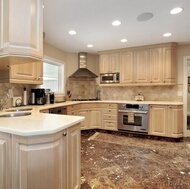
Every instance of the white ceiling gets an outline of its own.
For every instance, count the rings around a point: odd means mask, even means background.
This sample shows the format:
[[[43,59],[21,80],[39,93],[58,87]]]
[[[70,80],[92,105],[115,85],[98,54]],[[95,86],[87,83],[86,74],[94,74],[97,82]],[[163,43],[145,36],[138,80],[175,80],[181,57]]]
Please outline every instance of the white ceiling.
[[[190,0],[44,0],[44,28],[45,36],[44,40],[45,42],[65,51],[78,53],[79,52],[97,53],[98,51],[122,48],[168,42],[177,42],[181,44],[190,43]],[[137,17],[141,14],[146,12],[150,12],[154,14],[153,18],[147,21],[141,22],[137,21]],[[176,15],[172,15],[168,12],[172,9],[176,7],[180,7],[184,8],[184,11]],[[115,20],[119,20],[123,23],[119,26],[114,28],[111,23]],[[166,38],[162,36],[167,32],[171,32],[173,36]],[[75,35],[69,35],[69,30],[74,30],[78,33]],[[120,40],[124,38],[128,40],[126,43],[121,43]],[[86,44],[93,44],[93,48],[88,48]]]

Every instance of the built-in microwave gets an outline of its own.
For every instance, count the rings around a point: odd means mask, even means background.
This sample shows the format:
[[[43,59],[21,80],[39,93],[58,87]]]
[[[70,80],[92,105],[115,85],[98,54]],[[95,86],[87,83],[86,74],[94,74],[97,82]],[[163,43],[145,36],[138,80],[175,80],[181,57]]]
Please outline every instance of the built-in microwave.
[[[103,84],[115,83],[119,83],[120,81],[120,74],[118,73],[106,73],[104,74],[100,74],[100,83]]]

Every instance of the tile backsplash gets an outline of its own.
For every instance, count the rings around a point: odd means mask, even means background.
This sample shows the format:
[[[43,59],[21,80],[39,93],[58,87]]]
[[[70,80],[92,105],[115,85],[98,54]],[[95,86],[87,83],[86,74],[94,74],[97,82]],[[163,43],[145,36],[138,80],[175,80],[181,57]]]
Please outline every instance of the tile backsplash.
[[[181,102],[183,101],[183,97],[181,96],[183,92],[183,85],[167,86],[154,86],[148,87],[150,86],[136,87],[99,87],[95,79],[68,79],[66,88],[71,91],[72,95],[71,99],[76,98],[96,98],[97,96],[97,91],[100,91],[100,94],[101,100],[134,100],[134,97],[139,94],[143,95],[146,101],[177,101]],[[10,108],[12,105],[12,100],[11,98],[7,98],[8,90],[8,89],[12,89],[13,93],[13,96],[21,96],[22,98],[24,88],[25,86],[28,93],[28,100],[30,100],[30,94],[31,88],[35,88],[37,86],[31,85],[18,84],[2,83],[4,84],[0,84],[0,98],[4,98],[6,102],[4,108]]]
[[[31,88],[35,88],[35,86],[33,85],[16,84],[5,83],[1,83],[3,84],[0,84],[0,98],[3,98],[5,101],[4,108],[8,108],[12,107],[12,98],[10,98],[6,95],[8,95],[8,90],[11,89],[12,89],[13,93],[13,96],[21,96],[22,98],[23,94],[24,87],[26,87],[27,92],[28,96],[28,100],[30,100],[30,94]]]
[[[93,99],[97,97],[97,94],[98,86],[95,79],[87,78],[68,78],[67,81],[67,87],[66,85],[67,91],[71,91],[72,96],[70,97],[73,99]]]
[[[145,100],[148,101],[177,101],[181,102],[183,101],[183,97],[181,96],[183,91],[183,85],[177,85],[173,86],[151,86],[131,87],[101,87],[101,100],[134,100],[135,96],[139,94],[143,95]]]

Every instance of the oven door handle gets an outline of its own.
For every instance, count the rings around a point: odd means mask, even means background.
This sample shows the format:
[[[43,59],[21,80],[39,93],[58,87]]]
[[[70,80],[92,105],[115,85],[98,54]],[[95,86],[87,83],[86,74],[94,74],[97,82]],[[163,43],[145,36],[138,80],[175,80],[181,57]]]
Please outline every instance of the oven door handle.
[[[127,113],[132,112],[136,114],[147,114],[149,112],[147,111],[136,111],[122,110],[118,110],[118,112],[123,113]]]

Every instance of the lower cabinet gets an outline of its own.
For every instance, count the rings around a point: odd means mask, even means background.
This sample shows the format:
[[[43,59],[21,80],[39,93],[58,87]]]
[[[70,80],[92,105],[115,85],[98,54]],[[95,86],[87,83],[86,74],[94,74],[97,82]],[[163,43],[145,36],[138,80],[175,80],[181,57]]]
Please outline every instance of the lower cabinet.
[[[118,130],[117,127],[118,118],[117,117],[118,111],[117,104],[102,104],[102,108],[103,106],[102,111],[103,115],[102,122],[102,128],[108,130]]]
[[[101,125],[102,115],[101,105],[97,103],[90,104],[90,103],[88,104],[81,104],[80,110],[78,111],[78,115],[80,116],[84,116],[85,118],[85,119],[81,124],[81,128],[82,130],[89,129],[97,128],[101,128],[102,124]]]
[[[1,133],[0,134],[0,189],[11,189],[11,148],[10,150],[11,142],[11,136],[9,134]]]
[[[81,143],[80,134],[80,125],[78,124],[55,134],[27,137],[23,137],[15,135],[12,136],[12,145],[8,146],[11,148],[12,156],[9,152],[8,148],[5,143],[4,145],[0,144],[0,149],[3,153],[0,153],[0,159],[4,160],[3,165],[5,169],[0,170],[0,179],[4,180],[0,184],[0,189],[9,189],[11,184],[12,185],[11,189],[75,189],[80,188],[80,147]],[[4,142],[0,133],[0,140],[2,144]],[[6,141],[10,141],[9,137],[7,137]],[[1,155],[6,152],[9,154]],[[10,179],[12,174],[12,180]]]
[[[183,106],[177,106],[173,105],[169,106],[165,105],[150,105],[149,124],[149,134],[159,136],[163,136],[176,138],[184,136],[183,135]]]

